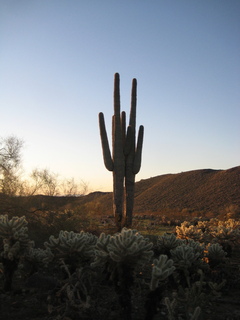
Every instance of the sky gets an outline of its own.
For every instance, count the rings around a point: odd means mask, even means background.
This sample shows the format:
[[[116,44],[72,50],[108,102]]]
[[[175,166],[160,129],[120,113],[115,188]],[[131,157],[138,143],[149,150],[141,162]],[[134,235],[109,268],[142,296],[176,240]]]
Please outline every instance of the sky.
[[[145,126],[141,171],[136,176],[136,181],[164,174],[201,169],[227,169],[240,165],[240,0],[130,0],[20,0],[0,0],[0,137],[15,136],[25,142],[22,151],[22,163],[26,175],[36,168],[47,169],[63,178],[84,181],[91,191],[112,191],[112,174],[104,167],[98,123],[98,112],[104,112],[109,141],[111,146],[111,118],[113,114],[113,79],[116,72],[120,74],[121,108],[129,115],[132,78],[137,78],[137,126]]]

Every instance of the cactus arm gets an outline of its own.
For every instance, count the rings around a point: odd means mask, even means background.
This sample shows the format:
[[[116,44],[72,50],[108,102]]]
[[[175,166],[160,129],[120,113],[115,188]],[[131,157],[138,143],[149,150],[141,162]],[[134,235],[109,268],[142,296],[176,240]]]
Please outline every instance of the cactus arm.
[[[133,79],[132,83],[131,100],[131,105],[129,121],[128,131],[126,139],[126,144],[127,148],[126,153],[126,162],[127,168],[126,172],[127,172],[133,169],[131,168],[132,169],[129,168],[133,166],[134,155],[135,151],[136,129],[136,105],[137,97],[136,99],[137,89],[137,83],[136,79]]]
[[[104,117],[103,113],[99,113],[99,120],[100,134],[102,146],[103,155],[105,167],[110,171],[113,171],[113,166],[114,168],[113,162],[110,151],[107,135],[105,124]]]
[[[125,148],[126,132],[126,114],[123,110],[121,113],[121,122],[122,138],[123,148]]]
[[[131,151],[133,139],[131,138],[133,138],[133,134],[132,127],[130,126],[128,126],[127,130],[127,134],[125,140],[124,151],[124,155],[127,156],[128,156]]]
[[[115,74],[114,83],[114,109],[113,124],[112,129],[113,127],[112,135],[113,157],[114,165],[117,169],[117,167],[122,168],[124,165],[123,145],[122,134],[122,128],[120,112],[120,91],[119,87],[120,83],[119,74],[117,73]]]
[[[120,118],[120,78],[118,73],[115,73],[114,78],[114,98],[113,96],[114,102],[114,114],[119,116],[119,120]]]
[[[137,80],[135,79],[133,79],[132,82],[131,100],[131,105],[130,116],[129,125],[131,125],[134,129],[135,131],[136,125],[136,114],[137,96]]]
[[[133,173],[136,174],[139,172],[141,165],[142,151],[143,139],[144,131],[144,127],[142,126],[139,127],[138,137],[137,146],[135,154],[134,162],[133,167]]]

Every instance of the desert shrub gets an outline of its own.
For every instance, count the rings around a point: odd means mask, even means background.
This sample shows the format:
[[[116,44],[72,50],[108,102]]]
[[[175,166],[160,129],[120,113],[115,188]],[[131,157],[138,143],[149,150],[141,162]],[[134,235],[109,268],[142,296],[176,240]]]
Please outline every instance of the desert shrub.
[[[154,250],[157,255],[162,254],[164,254],[170,257],[170,250],[174,249],[182,243],[182,241],[181,239],[177,239],[175,234],[173,233],[165,233],[161,236],[158,236],[157,239],[156,245],[154,246]]]
[[[229,219],[225,221],[222,221],[216,218],[212,218],[211,220],[207,221],[198,221],[197,225],[192,225],[191,223],[186,221],[182,223],[180,227],[176,227],[176,233],[178,238],[183,239],[191,239],[208,244],[209,242],[214,243],[218,242],[223,243],[227,243],[233,246],[240,244],[240,222],[233,219]]]
[[[4,290],[8,291],[11,290],[13,276],[25,254],[34,246],[34,242],[29,239],[28,235],[28,231],[27,222],[24,216],[20,218],[18,217],[14,217],[9,220],[8,215],[0,215],[0,241],[1,239],[0,248],[0,261],[2,262],[4,275],[5,279],[4,286]]]
[[[135,230],[123,228],[121,232],[112,236],[103,234],[101,234],[96,245],[95,260],[92,264],[93,267],[101,266],[107,271],[114,285],[117,294],[119,298],[123,319],[130,319],[132,310],[131,295],[131,288],[134,283],[134,272],[136,268],[141,267],[149,261],[153,255],[152,247],[152,243],[151,243],[139,233]]]
[[[71,273],[75,272],[77,268],[82,267],[89,263],[94,258],[94,254],[95,246],[97,241],[97,237],[87,232],[82,231],[78,233],[65,231],[60,231],[58,236],[56,239],[53,235],[49,237],[49,241],[44,243],[45,247],[50,249],[49,256],[49,262],[57,263],[61,265],[63,262],[69,269]]]
[[[237,244],[239,228],[239,222],[232,220],[222,222],[217,219],[209,221],[195,221],[195,225],[186,222],[178,228],[181,239],[174,234],[164,234],[160,236],[154,237],[154,246],[151,241],[136,230],[126,229],[112,235],[103,233],[98,237],[86,231],[61,230],[57,235],[51,235],[42,248],[35,248],[33,242],[30,240],[25,217],[10,219],[6,216],[0,216],[1,260],[14,261],[14,272],[18,268],[20,261],[28,262],[28,283],[35,282],[36,286],[47,288],[49,312],[53,318],[77,318],[80,314],[87,319],[99,314],[101,318],[108,311],[104,301],[104,294],[112,293],[116,311],[120,308],[121,319],[131,319],[131,315],[137,312],[133,307],[135,301],[141,301],[141,312],[145,312],[145,319],[151,320],[161,311],[167,312],[169,319],[176,319],[177,315],[183,319],[199,319],[200,314],[204,316],[204,310],[211,298],[218,297],[225,283],[226,273],[220,271],[227,266],[226,253],[223,246],[213,240],[226,241]],[[71,219],[72,211],[65,211],[63,217]],[[211,238],[211,244],[205,245],[207,233]],[[48,219],[50,226],[56,217],[52,214]],[[51,288],[46,285],[51,283]]]
[[[225,262],[226,258],[227,252],[224,251],[222,247],[219,243],[214,243],[216,244],[209,244],[206,248],[206,255],[208,262],[211,267],[214,267],[220,264],[221,263]]]

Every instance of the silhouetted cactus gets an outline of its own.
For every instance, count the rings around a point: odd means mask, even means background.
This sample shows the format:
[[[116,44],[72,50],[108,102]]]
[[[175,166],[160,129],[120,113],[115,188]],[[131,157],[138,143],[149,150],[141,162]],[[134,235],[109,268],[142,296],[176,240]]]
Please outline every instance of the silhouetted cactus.
[[[126,132],[126,116],[125,112],[120,112],[120,103],[119,74],[116,72],[114,82],[114,114],[112,120],[112,156],[111,154],[109,146],[103,113],[99,113],[99,123],[103,154],[104,162],[107,169],[113,172],[113,207],[116,224],[119,231],[120,231],[122,227],[131,227],[132,223],[132,216],[134,200],[134,195],[135,175],[139,172],[141,165],[141,160],[144,128],[141,125],[139,128],[137,144],[136,143],[136,100],[137,83],[136,79],[133,79],[132,83],[131,106],[129,124]],[[124,196],[125,198],[125,211],[124,208]],[[125,186],[125,194],[124,191],[124,184]]]

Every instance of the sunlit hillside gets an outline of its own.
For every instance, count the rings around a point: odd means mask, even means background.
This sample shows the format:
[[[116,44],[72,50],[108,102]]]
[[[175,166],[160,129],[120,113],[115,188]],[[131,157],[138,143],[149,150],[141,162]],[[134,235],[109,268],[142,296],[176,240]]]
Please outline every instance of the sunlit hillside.
[[[189,171],[176,174],[170,174],[162,175],[143,180],[136,183],[135,192],[135,202],[134,213],[149,213],[160,212],[163,210],[171,210],[178,211],[187,210],[191,212],[198,211],[204,212],[223,213],[231,207],[240,207],[240,166],[225,170],[213,170],[209,169]],[[78,200],[80,203],[99,203],[107,212],[111,212],[112,200],[112,194],[108,193],[94,192]]]

